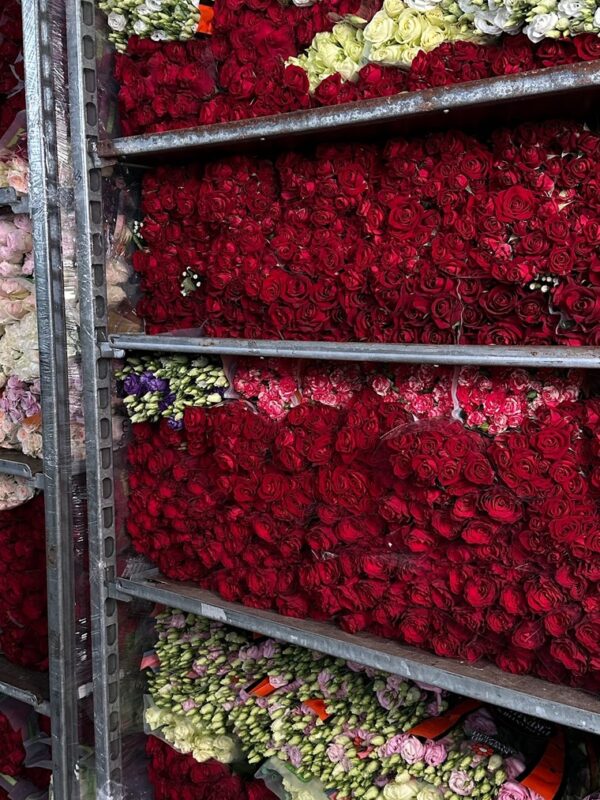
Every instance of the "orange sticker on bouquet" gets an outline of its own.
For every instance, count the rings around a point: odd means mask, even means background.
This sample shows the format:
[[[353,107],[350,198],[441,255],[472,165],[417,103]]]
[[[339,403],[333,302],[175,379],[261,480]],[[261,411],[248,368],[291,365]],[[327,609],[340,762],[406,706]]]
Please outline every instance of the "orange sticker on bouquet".
[[[564,778],[565,756],[565,739],[564,732],[560,731],[554,735],[548,744],[541,760],[528,776],[520,781],[522,785],[541,796],[545,800],[552,800],[557,794]]]
[[[212,35],[213,31],[214,8],[211,6],[203,5],[199,5],[198,9],[200,14],[200,18],[198,23],[197,32],[203,34]]]
[[[250,695],[258,697],[264,697],[268,696],[273,693],[277,689],[270,682],[268,677],[262,680],[251,689],[247,690]]]
[[[473,700],[469,700],[459,704],[449,712],[439,717],[428,719],[411,729],[408,733],[420,737],[433,740],[441,736],[451,729],[467,714],[475,710],[481,706],[480,702]]]
[[[304,701],[303,705],[307,707],[317,715],[321,720],[325,721],[331,716],[328,712],[324,701],[320,699],[310,700]]]

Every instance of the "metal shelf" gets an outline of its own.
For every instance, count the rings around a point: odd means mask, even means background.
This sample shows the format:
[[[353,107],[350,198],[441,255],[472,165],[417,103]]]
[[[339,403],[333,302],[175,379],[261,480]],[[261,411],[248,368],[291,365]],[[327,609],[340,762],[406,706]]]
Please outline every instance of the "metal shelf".
[[[584,691],[552,684],[536,678],[510,674],[488,664],[455,661],[369,635],[350,635],[331,624],[286,617],[274,613],[224,601],[214,594],[185,583],[139,577],[132,579],[119,578],[108,588],[112,598],[119,600],[137,598],[165,605],[298,645],[359,663],[503,707],[593,733],[600,733],[600,698]]]
[[[600,87],[600,62],[590,62],[555,67],[414,92],[407,92],[389,97],[208,126],[100,141],[97,146],[98,162],[137,159],[164,162],[165,157],[183,156],[202,151],[230,151],[243,152],[247,147],[279,141],[285,146],[294,146],[301,140],[339,139],[341,134],[386,133],[411,133],[417,131],[468,125],[487,126],[496,121],[504,124],[555,112],[558,106],[562,117],[571,113],[581,117],[594,109]]]
[[[175,334],[162,335],[126,334],[109,336],[109,341],[101,344],[101,353],[106,357],[119,357],[127,350],[198,354],[214,354],[263,357],[298,358],[343,361],[358,361],[400,363],[420,363],[454,365],[514,366],[557,368],[600,368],[600,348],[549,346],[544,347],[480,345],[441,345],[350,343],[208,338],[181,335]]]
[[[29,213],[29,195],[19,195],[13,188],[6,188],[4,189],[0,189],[0,209],[5,208],[10,208],[13,213]]]
[[[20,701],[32,707],[41,714],[50,716],[49,693],[49,677],[47,673],[38,672],[11,663],[4,657],[0,656],[0,693]]]
[[[3,450],[0,449],[0,474],[11,475],[23,478],[32,484],[35,488],[44,489],[43,460],[27,456],[20,453]]]

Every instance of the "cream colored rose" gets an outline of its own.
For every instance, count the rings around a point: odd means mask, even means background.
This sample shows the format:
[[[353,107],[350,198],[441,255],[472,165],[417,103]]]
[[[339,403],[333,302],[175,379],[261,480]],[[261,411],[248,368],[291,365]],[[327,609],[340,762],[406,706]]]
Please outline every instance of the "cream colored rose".
[[[406,4],[401,0],[384,0],[383,8],[387,15],[395,20],[400,14],[407,6],[412,4],[407,0]]]
[[[394,38],[399,44],[416,46],[420,44],[425,21],[421,13],[413,9],[407,8],[395,19],[396,26]]]
[[[385,11],[378,11],[364,30],[364,38],[366,42],[376,46],[380,46],[393,39],[395,30],[395,21],[388,16]]]
[[[333,28],[330,35],[343,47],[348,43],[356,41],[356,30],[352,25],[345,23],[338,23]]]
[[[404,783],[390,783],[385,786],[383,790],[383,795],[386,800],[412,800],[417,797],[419,789],[418,781],[412,780]]]
[[[152,706],[145,711],[145,720],[148,726],[151,730],[155,730],[169,723],[171,715],[170,713],[160,709],[155,706]]]
[[[437,26],[427,25],[423,30],[420,43],[421,49],[427,52],[433,49],[445,41],[447,37],[445,35],[443,30]]]
[[[416,800],[440,800],[441,794],[439,790],[433,786],[427,785],[419,790],[416,796]]]

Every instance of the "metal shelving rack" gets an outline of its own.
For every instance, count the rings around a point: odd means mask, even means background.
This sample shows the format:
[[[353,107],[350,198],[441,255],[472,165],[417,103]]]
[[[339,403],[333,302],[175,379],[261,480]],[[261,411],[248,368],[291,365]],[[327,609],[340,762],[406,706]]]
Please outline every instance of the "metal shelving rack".
[[[497,121],[510,122],[545,114],[551,101],[560,101],[562,114],[591,112],[600,97],[600,63],[571,65],[331,108],[324,108],[195,129],[99,141],[96,58],[98,46],[94,0],[68,0],[70,83],[75,163],[79,179],[74,191],[78,221],[78,259],[82,283],[81,301],[84,326],[85,410],[89,444],[87,458],[92,588],[97,781],[105,799],[117,800],[123,797],[119,694],[118,603],[136,598],[168,605],[263,634],[427,682],[470,696],[600,734],[600,699],[582,691],[560,687],[535,678],[507,674],[490,665],[460,663],[371,636],[347,634],[331,624],[293,619],[227,602],[196,587],[145,574],[127,578],[118,575],[116,556],[113,456],[111,434],[112,359],[130,350],[418,363],[600,368],[600,348],[390,345],[347,343],[213,339],[182,335],[111,335],[108,330],[102,216],[102,170],[120,163],[138,164],[234,151],[247,152],[345,136],[377,133],[410,132],[458,124],[468,126]]]
[[[60,144],[58,131],[67,124],[56,98],[65,91],[61,71],[57,66],[57,54],[64,43],[64,9],[54,0],[21,0],[23,21],[25,76],[30,182],[30,195],[20,196],[11,190],[0,191],[0,208],[31,214],[32,224],[43,421],[43,460],[5,452],[1,452],[0,473],[22,476],[44,492],[45,505],[49,646],[49,674],[43,674],[20,668],[0,658],[0,692],[24,702],[52,718],[53,792],[56,800],[70,800],[79,797],[78,756],[78,691],[76,678],[73,495],[68,389],[67,328],[64,291],[61,211],[64,199],[60,184]]]

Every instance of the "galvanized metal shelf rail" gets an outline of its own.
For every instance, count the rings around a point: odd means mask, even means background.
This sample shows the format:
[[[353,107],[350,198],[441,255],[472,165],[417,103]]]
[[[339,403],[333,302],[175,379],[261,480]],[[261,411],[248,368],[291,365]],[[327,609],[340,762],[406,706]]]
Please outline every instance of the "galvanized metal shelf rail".
[[[447,659],[374,636],[348,634],[331,624],[286,617],[270,612],[224,601],[219,596],[186,583],[140,577],[133,579],[118,578],[110,587],[110,595],[118,600],[133,597],[169,606],[331,655],[349,660],[507,708],[586,731],[600,734],[600,698],[579,690],[558,686],[536,678],[509,674],[489,664],[474,664]]]
[[[98,164],[120,160],[163,161],[165,157],[181,158],[198,152],[215,151],[239,151],[265,143],[280,142],[287,146],[297,145],[299,141],[338,138],[342,135],[368,133],[408,133],[440,127],[447,128],[455,125],[502,123],[533,117],[546,111],[548,100],[552,100],[562,117],[571,113],[581,116],[594,109],[600,96],[600,62],[591,62],[547,68],[526,73],[503,76],[347,104],[195,128],[100,141],[94,146]]]
[[[43,461],[44,460],[27,456],[20,453],[0,450],[0,474],[9,475],[22,478],[39,490],[44,488]]]
[[[39,713],[50,716],[49,690],[49,678],[47,673],[41,673],[13,664],[4,658],[0,656],[0,694],[13,698],[33,707]]]
[[[21,195],[11,188],[0,189],[0,210],[8,208],[14,213],[29,213],[29,199],[28,195]]]
[[[108,341],[100,343],[100,353],[106,357],[120,356],[129,350],[206,355],[210,354],[348,361],[400,363],[424,363],[440,365],[472,365],[599,369],[600,365],[600,348],[580,347],[472,345],[379,344],[356,342],[345,343],[314,341],[228,339],[179,335],[175,333],[162,335],[124,334],[110,336]]]

